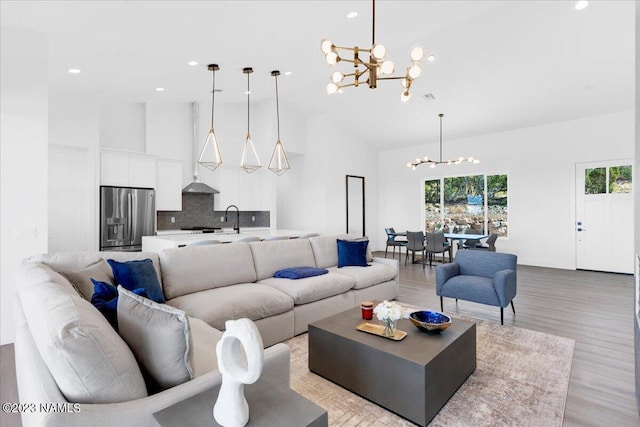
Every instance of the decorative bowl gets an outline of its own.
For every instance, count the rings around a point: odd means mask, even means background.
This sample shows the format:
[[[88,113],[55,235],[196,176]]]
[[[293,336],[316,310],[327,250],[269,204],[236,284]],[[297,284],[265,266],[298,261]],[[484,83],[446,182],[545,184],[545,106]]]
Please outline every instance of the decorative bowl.
[[[409,320],[418,328],[428,332],[439,332],[444,330],[451,326],[451,318],[443,313],[432,311],[415,311],[410,314]]]

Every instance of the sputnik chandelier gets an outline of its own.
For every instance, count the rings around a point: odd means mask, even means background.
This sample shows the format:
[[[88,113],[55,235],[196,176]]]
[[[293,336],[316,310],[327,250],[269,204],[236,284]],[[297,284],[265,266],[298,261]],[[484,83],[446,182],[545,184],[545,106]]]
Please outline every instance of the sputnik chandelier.
[[[466,157],[460,157],[456,159],[452,160],[442,160],[442,121],[444,114],[440,113],[439,115],[440,121],[440,149],[439,160],[435,160],[425,156],[422,158],[417,158],[415,163],[407,163],[407,167],[411,168],[412,170],[416,170],[417,166],[424,164],[429,164],[430,168],[434,168],[438,165],[443,164],[449,165],[454,164],[459,164],[465,162],[476,164],[480,163],[480,161],[472,157],[464,158]]]
[[[372,89],[376,89],[378,80],[401,80],[402,88],[401,98],[402,102],[408,102],[411,96],[409,91],[413,81],[421,75],[422,69],[419,63],[425,55],[423,48],[418,46],[413,48],[410,53],[411,65],[406,68],[405,76],[392,76],[395,69],[393,61],[387,59],[387,49],[384,45],[375,43],[375,0],[372,0],[372,44],[370,49],[364,49],[357,47],[347,47],[337,46],[327,39],[321,40],[321,49],[328,64],[333,67],[341,61],[352,63],[355,69],[353,73],[345,74],[336,70],[331,76],[331,81],[326,88],[328,95],[342,92],[342,88],[352,86],[357,87],[366,83]],[[340,56],[338,51],[352,52],[352,59]],[[369,59],[363,61],[359,56],[364,53],[369,53]],[[426,60],[430,62],[435,61],[435,55],[429,55]]]

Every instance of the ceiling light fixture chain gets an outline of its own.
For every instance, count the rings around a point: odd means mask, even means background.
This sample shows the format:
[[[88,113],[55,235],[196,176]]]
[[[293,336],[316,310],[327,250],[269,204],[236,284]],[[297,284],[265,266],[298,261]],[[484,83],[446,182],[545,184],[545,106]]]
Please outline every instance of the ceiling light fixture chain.
[[[277,175],[281,175],[287,172],[290,168],[286,153],[280,139],[280,127],[279,104],[278,81],[277,77],[280,75],[280,71],[275,70],[270,73],[275,79],[276,110],[277,124],[277,139],[269,164],[268,168]]]
[[[328,64],[335,67],[340,61],[351,63],[355,69],[353,73],[345,74],[336,70],[331,76],[331,81],[326,88],[328,94],[342,93],[342,88],[352,86],[357,87],[366,82],[370,89],[376,88],[378,80],[401,80],[402,88],[401,98],[402,102],[408,102],[411,96],[409,91],[413,81],[420,76],[422,69],[419,64],[425,54],[424,49],[418,46],[414,47],[410,53],[411,65],[407,68],[404,76],[392,76],[395,70],[395,64],[390,60],[386,59],[387,51],[386,46],[375,43],[375,0],[372,0],[372,43],[370,49],[362,49],[357,46],[353,47],[336,46],[329,40],[325,39],[321,40],[321,49]],[[352,52],[353,59],[342,57],[338,54],[339,50]],[[363,61],[360,56],[361,51],[369,53],[369,61]],[[435,55],[428,55],[427,59],[430,63],[435,61]],[[349,83],[341,83],[352,76],[353,80]]]
[[[214,129],[214,121],[215,91],[215,73],[221,68],[216,64],[208,64],[208,70],[212,71],[212,91],[211,114],[211,123],[208,135],[199,157],[198,163],[203,166],[213,171],[222,164],[222,160],[217,140]]]
[[[427,155],[422,158],[417,158],[415,163],[410,162],[405,165],[415,171],[418,165],[419,166],[423,164],[429,164],[430,168],[434,168],[438,165],[443,164],[451,165],[452,164],[459,164],[465,162],[476,164],[481,162],[473,157],[460,157],[454,160],[449,160],[443,161],[443,155],[442,157],[443,147],[443,118],[444,114],[440,112],[439,116],[440,122],[439,126],[440,130],[439,146],[440,150],[439,156],[439,160],[430,159]]]
[[[247,173],[251,173],[261,168],[262,166],[254,146],[250,133],[250,75],[254,70],[250,67],[246,67],[241,71],[247,75],[247,132],[244,144],[241,164],[241,168],[245,170]]]

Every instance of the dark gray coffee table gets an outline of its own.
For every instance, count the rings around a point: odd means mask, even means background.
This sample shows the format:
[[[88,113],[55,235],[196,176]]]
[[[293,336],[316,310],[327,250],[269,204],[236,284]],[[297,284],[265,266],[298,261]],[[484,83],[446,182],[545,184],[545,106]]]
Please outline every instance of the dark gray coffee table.
[[[476,323],[454,319],[451,326],[440,334],[433,334],[420,331],[407,320],[400,320],[397,328],[409,334],[401,341],[395,341],[356,330],[356,326],[362,322],[360,306],[319,321],[309,324],[309,370],[419,425],[426,426],[476,368]]]

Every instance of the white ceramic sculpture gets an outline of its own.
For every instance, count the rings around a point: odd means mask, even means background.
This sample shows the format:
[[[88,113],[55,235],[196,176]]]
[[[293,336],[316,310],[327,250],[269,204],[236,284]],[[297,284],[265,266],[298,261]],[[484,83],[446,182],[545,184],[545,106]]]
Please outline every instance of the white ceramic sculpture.
[[[217,400],[214,406],[213,413],[216,422],[225,427],[241,427],[246,425],[249,419],[249,407],[244,395],[244,384],[251,384],[257,381],[263,371],[264,359],[263,344],[260,333],[254,323],[246,318],[236,320],[228,320],[225,324],[226,331],[216,347],[218,367],[222,375],[222,383]]]

